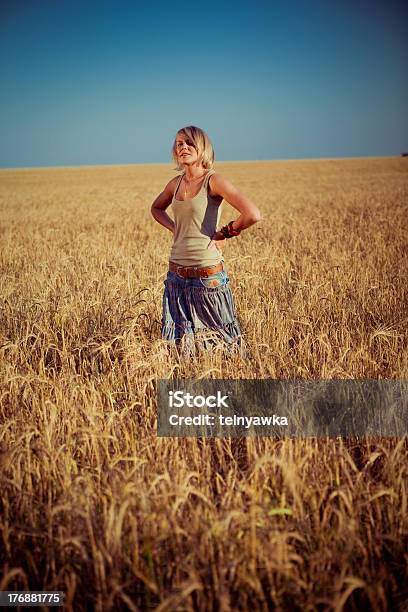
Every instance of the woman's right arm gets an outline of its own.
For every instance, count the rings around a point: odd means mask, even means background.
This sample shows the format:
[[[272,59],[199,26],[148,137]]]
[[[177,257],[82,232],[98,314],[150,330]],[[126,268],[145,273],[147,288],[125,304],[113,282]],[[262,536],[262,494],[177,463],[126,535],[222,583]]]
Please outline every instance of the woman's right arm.
[[[174,233],[175,226],[174,222],[165,211],[172,202],[175,186],[178,177],[174,177],[166,186],[163,191],[154,201],[151,207],[151,213],[155,220],[162,225],[167,229],[173,233]]]

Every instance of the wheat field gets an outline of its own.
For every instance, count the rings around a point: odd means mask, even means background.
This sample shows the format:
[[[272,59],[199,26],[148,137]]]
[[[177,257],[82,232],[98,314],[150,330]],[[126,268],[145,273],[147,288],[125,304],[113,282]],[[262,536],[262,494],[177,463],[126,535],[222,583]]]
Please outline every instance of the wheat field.
[[[0,536],[1,590],[64,590],[65,609],[186,611],[281,610],[406,610],[408,549],[408,440],[376,438],[346,439],[157,439],[155,381],[161,378],[408,379],[407,305],[408,161],[401,158],[219,163],[215,167],[258,205],[264,220],[227,244],[225,257],[248,354],[227,359],[218,351],[189,362],[169,353],[160,338],[161,298],[172,236],[150,217],[150,204],[174,174],[171,165],[154,165],[13,170],[0,170],[1,250],[1,323]],[[237,216],[225,204],[221,223]]]

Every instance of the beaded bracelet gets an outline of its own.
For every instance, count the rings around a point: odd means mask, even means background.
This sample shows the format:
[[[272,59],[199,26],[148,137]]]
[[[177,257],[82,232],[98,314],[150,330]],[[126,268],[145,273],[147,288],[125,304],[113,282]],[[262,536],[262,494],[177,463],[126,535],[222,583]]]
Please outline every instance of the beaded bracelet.
[[[231,222],[220,230],[225,238],[228,239],[237,236],[239,236],[241,232],[240,230],[235,230],[233,227],[233,221],[229,221]]]

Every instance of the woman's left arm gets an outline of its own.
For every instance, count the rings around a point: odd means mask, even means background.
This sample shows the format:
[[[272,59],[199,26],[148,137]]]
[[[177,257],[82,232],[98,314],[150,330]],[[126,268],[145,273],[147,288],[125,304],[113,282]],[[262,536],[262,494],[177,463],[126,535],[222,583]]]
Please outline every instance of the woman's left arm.
[[[211,193],[220,196],[241,214],[233,221],[232,230],[239,231],[246,229],[261,220],[261,214],[257,206],[248,198],[237,190],[232,183],[218,174],[211,175]],[[212,240],[220,240],[225,236],[219,231],[212,238]]]

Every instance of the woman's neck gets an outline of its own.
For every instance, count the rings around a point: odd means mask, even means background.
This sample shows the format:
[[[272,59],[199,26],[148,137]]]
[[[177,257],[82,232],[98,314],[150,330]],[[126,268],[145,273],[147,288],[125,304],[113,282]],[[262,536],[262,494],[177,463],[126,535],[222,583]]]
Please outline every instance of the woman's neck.
[[[202,166],[184,166],[185,176],[188,181],[190,181],[198,178],[203,176],[206,172],[206,169]]]

